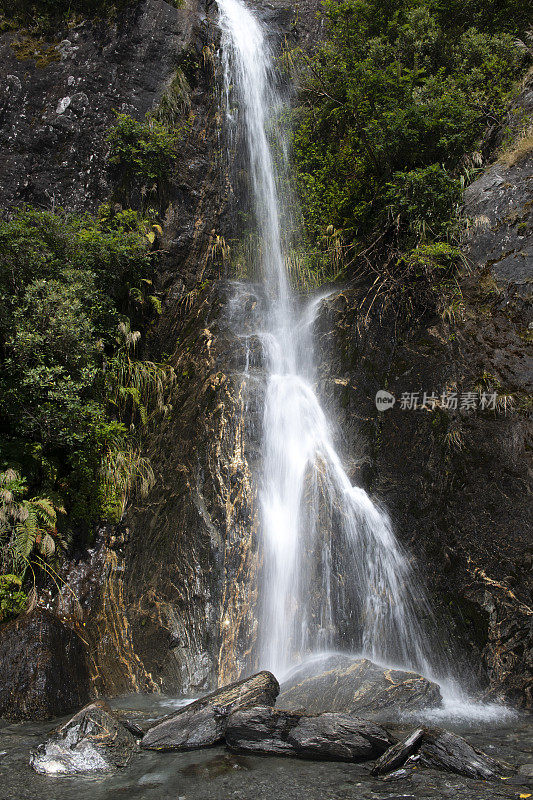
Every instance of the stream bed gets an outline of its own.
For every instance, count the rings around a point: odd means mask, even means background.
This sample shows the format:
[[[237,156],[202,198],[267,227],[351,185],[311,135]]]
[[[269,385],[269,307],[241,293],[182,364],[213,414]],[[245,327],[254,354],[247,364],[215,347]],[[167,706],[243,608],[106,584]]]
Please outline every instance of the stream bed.
[[[29,765],[30,754],[64,718],[44,723],[0,723],[0,800],[113,800],[121,798],[142,798],[146,800],[289,800],[342,800],[347,797],[368,800],[403,800],[433,798],[454,798],[458,800],[485,800],[489,798],[533,798],[533,716],[517,715],[502,721],[440,724],[463,735],[474,746],[511,765],[508,779],[495,782],[474,781],[454,774],[417,768],[404,775],[375,778],[370,775],[371,764],[307,761],[294,759],[235,755],[220,747],[180,753],[163,753],[143,751],[134,756],[128,766],[114,773],[88,777],[78,775],[73,777],[39,775]],[[175,710],[188,701],[138,695],[113,701],[113,707],[128,710],[128,716],[155,719]],[[411,723],[407,726],[396,725],[393,732],[399,736],[414,728]]]

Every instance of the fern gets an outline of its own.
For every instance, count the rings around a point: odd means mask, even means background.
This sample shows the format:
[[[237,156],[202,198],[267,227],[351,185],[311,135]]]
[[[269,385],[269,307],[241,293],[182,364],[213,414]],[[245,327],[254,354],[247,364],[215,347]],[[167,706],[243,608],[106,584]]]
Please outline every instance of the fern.
[[[122,449],[110,447],[103,456],[100,469],[102,482],[108,496],[116,496],[122,514],[124,510],[130,493],[139,495],[142,499],[146,498],[150,490],[155,485],[155,477],[149,459],[143,457],[137,449],[132,448]]]
[[[64,513],[64,508],[47,497],[22,498],[26,490],[26,482],[16,470],[7,470],[0,474],[0,524],[1,568],[4,573],[8,565],[23,578],[33,552],[37,549],[44,558],[51,558],[56,551],[56,544],[52,534],[56,535],[57,513]]]

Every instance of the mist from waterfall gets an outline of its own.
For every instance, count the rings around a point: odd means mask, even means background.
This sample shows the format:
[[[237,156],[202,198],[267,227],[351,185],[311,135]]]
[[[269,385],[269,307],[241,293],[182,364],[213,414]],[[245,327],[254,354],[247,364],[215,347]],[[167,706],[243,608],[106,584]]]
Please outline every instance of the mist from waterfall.
[[[319,300],[304,304],[291,289],[286,263],[295,224],[289,212],[293,205],[287,142],[279,121],[285,106],[266,31],[255,14],[240,0],[218,0],[226,106],[229,127],[244,126],[252,198],[258,236],[255,267],[261,283],[262,315],[253,336],[260,342],[267,377],[264,398],[261,456],[262,470],[259,488],[260,522],[264,560],[259,603],[259,666],[282,676],[290,666],[312,653],[335,649],[361,653],[375,661],[414,668],[426,674],[433,673],[423,619],[431,620],[431,613],[423,591],[414,577],[408,558],[396,539],[387,514],[359,486],[352,486],[335,448],[331,425],[316,395],[312,331]]]

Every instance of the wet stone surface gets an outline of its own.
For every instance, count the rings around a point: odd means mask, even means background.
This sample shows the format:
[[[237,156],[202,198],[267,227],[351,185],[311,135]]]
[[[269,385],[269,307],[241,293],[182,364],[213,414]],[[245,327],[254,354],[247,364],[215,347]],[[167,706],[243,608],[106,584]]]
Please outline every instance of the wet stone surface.
[[[294,672],[283,684],[276,704],[278,708],[292,710],[302,709],[309,713],[321,713],[329,711],[354,713],[363,718],[384,721],[395,719],[399,713],[414,712],[423,708],[440,706],[442,701],[440,690],[436,684],[413,672],[383,668],[364,658],[357,659],[339,654],[324,659],[317,675],[315,663],[311,662]]]
[[[270,800],[347,800],[352,797],[361,800],[422,800],[448,798],[452,800],[491,800],[495,798],[519,798],[521,794],[533,794],[533,777],[526,774],[532,762],[533,738],[533,720],[529,717],[515,717],[502,726],[485,722],[468,728],[457,726],[453,728],[473,745],[493,757],[512,764],[513,771],[503,776],[506,780],[486,782],[421,767],[417,761],[382,778],[371,776],[372,761],[363,764],[305,761],[294,759],[231,754],[221,747],[181,753],[140,752],[122,769],[112,774],[93,777],[54,777],[35,774],[29,765],[30,754],[63,719],[50,723],[28,723],[6,724],[0,728],[0,800],[41,800],[46,796],[58,800],[116,800],[120,798],[142,798],[146,800]],[[155,706],[153,716],[176,707],[171,700],[165,708],[163,699],[137,698],[136,712],[150,713],[150,703]],[[394,736],[407,735],[415,726],[395,727]],[[119,704],[127,709],[128,700]]]

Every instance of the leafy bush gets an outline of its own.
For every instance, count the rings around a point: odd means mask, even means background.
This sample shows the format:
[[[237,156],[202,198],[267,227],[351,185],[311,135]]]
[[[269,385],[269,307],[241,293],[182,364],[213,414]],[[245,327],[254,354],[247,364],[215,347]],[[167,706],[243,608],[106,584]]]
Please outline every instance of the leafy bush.
[[[23,579],[32,555],[35,550],[45,559],[50,559],[62,543],[57,530],[57,512],[64,512],[64,508],[49,498],[44,497],[24,498],[27,491],[26,482],[16,470],[8,469],[0,474],[0,571],[5,574],[8,570]]]
[[[144,487],[148,468],[139,453],[139,436],[155,412],[164,413],[172,386],[172,369],[134,356],[131,344],[126,350],[121,331],[128,331],[138,344],[140,332],[131,332],[128,314],[147,324],[153,307],[146,292],[151,283],[153,268],[152,243],[155,239],[155,226],[131,209],[115,211],[105,205],[96,219],[24,208],[0,224],[0,468],[10,466],[26,476],[34,493],[45,492],[67,508],[69,525],[120,518],[129,492]],[[122,458],[123,469],[114,487],[105,464]]]
[[[12,574],[0,575],[0,623],[5,622],[23,612],[26,607],[27,601],[27,595],[22,589],[22,581],[20,577]]]
[[[405,228],[418,234],[422,232],[420,226],[423,225],[423,233],[435,238],[447,233],[450,223],[460,199],[460,181],[451,177],[443,167],[436,164],[414,170],[394,173],[391,181],[385,186],[385,198],[390,215]]]
[[[378,239],[383,250],[408,253],[421,244],[453,238],[465,154],[474,149],[486,126],[499,118],[515,82],[529,61],[513,39],[526,24],[526,3],[516,0],[505,3],[506,12],[496,12],[488,0],[457,4],[452,0],[398,0],[384,3],[379,0],[327,0],[321,5],[327,37],[311,57],[296,52],[290,61],[298,66],[301,86],[300,101],[294,113],[293,147],[305,223],[311,243],[318,243],[329,225],[340,231],[345,242],[352,245],[352,253],[367,252],[369,243]],[[494,24],[494,15],[501,19],[500,26]]]
[[[161,122],[153,117],[141,123],[124,114],[117,114],[117,121],[107,137],[110,147],[108,162],[117,184],[117,197],[126,204],[141,208],[154,201],[163,210],[167,200],[170,181],[177,158],[177,149],[179,141],[179,132],[177,128],[168,128]]]

